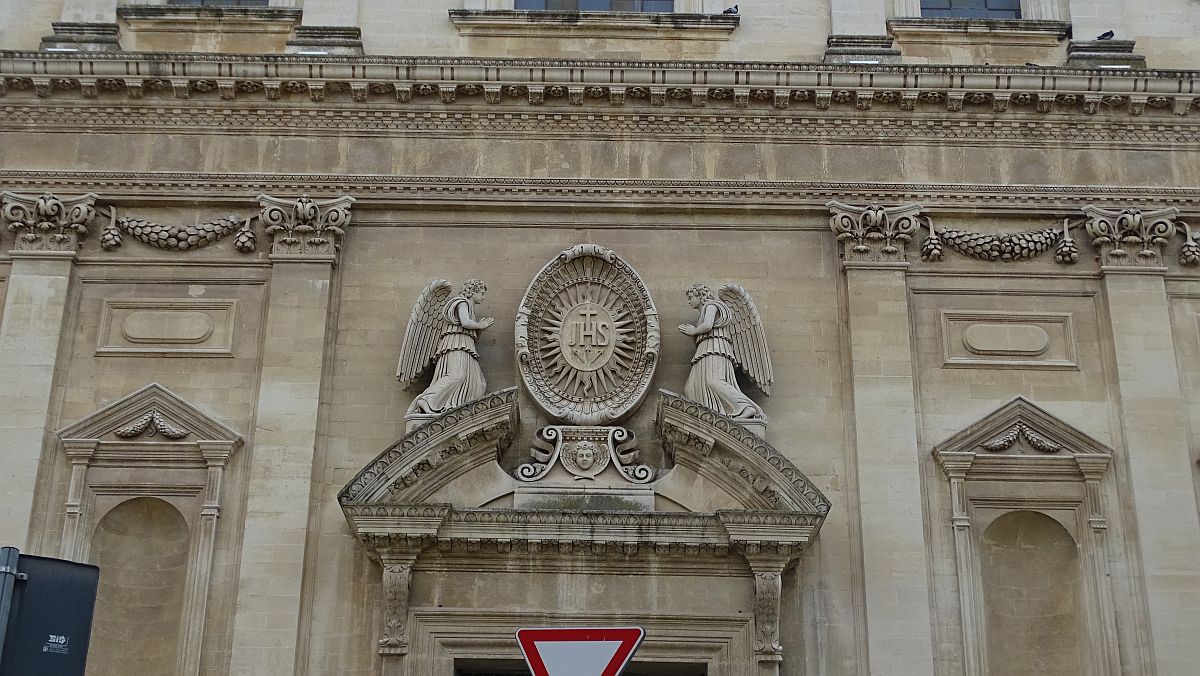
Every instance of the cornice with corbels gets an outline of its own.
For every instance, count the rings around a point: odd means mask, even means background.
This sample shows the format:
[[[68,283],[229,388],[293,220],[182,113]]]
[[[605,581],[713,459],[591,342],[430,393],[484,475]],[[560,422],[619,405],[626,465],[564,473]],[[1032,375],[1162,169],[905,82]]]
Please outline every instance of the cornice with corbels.
[[[87,55],[0,51],[0,96],[27,92],[39,98],[106,98],[235,101],[385,103],[431,105],[465,104],[608,108],[643,106],[675,110],[707,108],[764,109],[944,111],[957,114],[1008,113],[1095,115],[1105,113],[1188,115],[1200,99],[1193,95],[1200,72],[1158,70],[1122,71],[1041,67],[805,64],[801,63],[605,61],[525,59],[380,57],[248,56],[196,54],[94,53]]]

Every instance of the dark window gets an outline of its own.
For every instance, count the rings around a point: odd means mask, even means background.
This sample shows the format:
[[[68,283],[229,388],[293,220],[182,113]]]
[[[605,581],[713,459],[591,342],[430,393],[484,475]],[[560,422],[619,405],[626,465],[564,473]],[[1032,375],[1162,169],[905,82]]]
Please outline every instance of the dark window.
[[[674,12],[674,0],[515,0],[515,9],[520,10],[551,11],[603,11],[626,12]]]
[[[269,5],[269,0],[167,0],[167,5],[174,6],[204,6],[247,7],[265,7]]]
[[[921,0],[921,16],[939,18],[973,18],[996,19],[1021,19],[1020,0]]]

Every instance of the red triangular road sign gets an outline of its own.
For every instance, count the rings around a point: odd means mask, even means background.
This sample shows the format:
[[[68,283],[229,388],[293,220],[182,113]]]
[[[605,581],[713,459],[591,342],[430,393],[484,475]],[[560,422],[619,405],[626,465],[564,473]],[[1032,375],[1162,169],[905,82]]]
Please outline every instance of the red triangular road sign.
[[[632,657],[644,637],[644,630],[638,626],[617,628],[523,628],[516,632],[517,641],[533,676],[619,676]]]

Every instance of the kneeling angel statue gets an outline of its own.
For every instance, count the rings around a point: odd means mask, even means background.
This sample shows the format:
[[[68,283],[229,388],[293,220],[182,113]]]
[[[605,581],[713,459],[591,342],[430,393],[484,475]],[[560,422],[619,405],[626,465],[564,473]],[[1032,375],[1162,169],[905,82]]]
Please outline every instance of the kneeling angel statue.
[[[742,392],[737,381],[735,367],[740,368],[763,393],[769,396],[773,378],[772,366],[760,316],[754,301],[746,290],[737,284],[725,284],[716,296],[708,286],[696,283],[686,291],[689,305],[700,313],[696,324],[681,324],[678,328],[683,333],[694,338],[696,345],[689,375],[684,388],[684,396],[739,422],[760,423],[754,427],[765,432],[765,415],[762,409]]]
[[[461,291],[452,297],[452,286],[445,280],[434,280],[425,287],[412,310],[406,331],[396,376],[408,389],[417,383],[430,364],[436,360],[432,381],[411,403],[405,419],[428,419],[479,398],[486,393],[486,381],[480,365],[476,344],[480,332],[494,324],[494,318],[476,318],[473,307],[485,301],[486,285],[477,278],[465,282]]]

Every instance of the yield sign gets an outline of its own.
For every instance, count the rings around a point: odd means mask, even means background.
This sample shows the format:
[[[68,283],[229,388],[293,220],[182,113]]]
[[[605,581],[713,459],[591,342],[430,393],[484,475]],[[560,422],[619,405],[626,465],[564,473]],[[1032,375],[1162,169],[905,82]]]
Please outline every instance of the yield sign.
[[[516,632],[517,641],[534,676],[619,676],[642,641],[645,631],[639,627],[617,628],[523,628]]]

